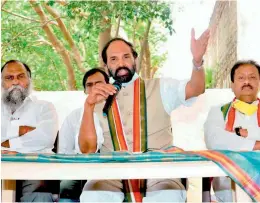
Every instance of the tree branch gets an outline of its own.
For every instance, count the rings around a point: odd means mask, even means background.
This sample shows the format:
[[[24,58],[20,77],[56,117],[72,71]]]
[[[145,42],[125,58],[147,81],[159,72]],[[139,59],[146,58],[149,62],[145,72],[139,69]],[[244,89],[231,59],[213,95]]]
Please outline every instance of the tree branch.
[[[73,57],[76,63],[79,68],[79,70],[83,73],[87,72],[86,71],[84,67],[82,65],[82,58],[80,53],[71,35],[66,27],[64,23],[61,19],[59,15],[51,6],[47,5],[48,4],[44,2],[43,4],[46,9],[51,15],[51,16],[55,18],[62,33],[67,42],[68,42],[71,49],[73,53]]]
[[[118,37],[120,27],[121,15],[120,13],[118,19],[117,27],[115,35],[115,38]]]
[[[42,27],[46,25],[52,21],[54,20],[50,20],[48,21],[47,21],[43,24],[39,26],[38,24],[36,27],[36,25],[25,29],[23,30],[12,38],[9,42],[10,43],[4,44],[2,44],[2,48],[5,46],[10,45],[12,41],[18,37],[23,34],[25,34],[25,32],[31,29],[39,27]]]
[[[1,10],[14,16],[20,17],[20,18],[35,22],[40,22],[42,21],[32,19],[18,14],[12,12],[4,9],[2,8]]]
[[[68,52],[64,46],[58,39],[49,25],[44,25],[47,20],[47,17],[42,8],[40,4],[38,4],[36,0],[29,0],[30,3],[35,11],[39,16],[43,25],[42,27],[48,38],[52,44],[54,48],[57,52],[62,58],[65,65],[67,69],[68,80],[69,90],[76,90],[76,83],[74,70],[72,65],[70,57],[68,53]]]
[[[59,81],[62,87],[62,90],[66,90],[66,86],[63,82],[60,74],[59,73],[57,68],[53,60],[50,58],[51,62],[52,61],[54,68],[55,69],[59,79]]]
[[[5,4],[7,1],[8,0],[3,0],[1,6],[1,10]]]

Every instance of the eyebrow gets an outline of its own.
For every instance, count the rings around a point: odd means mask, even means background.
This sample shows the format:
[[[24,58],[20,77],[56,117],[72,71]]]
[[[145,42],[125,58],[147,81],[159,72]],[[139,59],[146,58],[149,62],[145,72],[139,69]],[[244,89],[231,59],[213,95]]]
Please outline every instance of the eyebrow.
[[[90,84],[104,82],[100,80],[98,81],[92,82],[88,82],[86,83],[87,85]]]
[[[6,73],[6,76],[14,76],[18,75],[16,76],[25,75],[25,73],[20,73],[16,74],[10,73]]]

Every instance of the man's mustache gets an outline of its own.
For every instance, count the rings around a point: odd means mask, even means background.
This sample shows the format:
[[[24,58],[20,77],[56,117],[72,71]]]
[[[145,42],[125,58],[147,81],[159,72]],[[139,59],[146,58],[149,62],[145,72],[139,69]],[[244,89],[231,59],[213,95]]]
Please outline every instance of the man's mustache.
[[[128,70],[126,71],[131,72],[130,68],[129,68],[125,66],[121,66],[123,67],[119,67],[116,71],[115,75],[116,75],[122,70]]]
[[[245,85],[243,85],[242,88],[243,89],[248,87],[252,89],[254,89],[252,88],[254,87],[249,84]]]

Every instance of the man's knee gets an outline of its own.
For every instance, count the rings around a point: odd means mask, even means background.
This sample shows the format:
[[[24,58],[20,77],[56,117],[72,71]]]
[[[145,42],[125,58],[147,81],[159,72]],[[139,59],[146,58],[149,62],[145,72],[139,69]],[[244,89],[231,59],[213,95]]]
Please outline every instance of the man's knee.
[[[178,190],[174,189],[176,190],[161,190],[149,192],[146,193],[146,197],[143,198],[143,202],[145,203],[146,202],[185,202],[187,197],[186,190]]]
[[[83,191],[81,195],[80,196],[80,202],[105,202],[122,203],[124,199],[124,194],[121,192],[102,191]]]
[[[51,193],[39,192],[34,192],[32,193],[24,193],[22,197],[20,198],[20,202],[54,202],[53,195]]]

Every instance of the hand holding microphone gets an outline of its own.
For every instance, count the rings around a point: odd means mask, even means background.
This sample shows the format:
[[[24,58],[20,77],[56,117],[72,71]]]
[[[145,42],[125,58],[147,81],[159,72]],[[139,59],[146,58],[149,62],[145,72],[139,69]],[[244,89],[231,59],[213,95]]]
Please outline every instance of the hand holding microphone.
[[[105,105],[103,109],[103,116],[107,116],[108,114],[109,109],[110,109],[114,99],[119,91],[121,90],[122,85],[119,81],[115,81],[113,84],[113,85],[116,89],[116,93],[112,95],[109,95],[106,101]]]
[[[114,95],[117,91],[116,87],[111,84],[110,84],[99,83],[92,87],[92,88],[88,93],[88,97],[86,99],[85,103],[85,107],[90,106],[94,107],[95,105],[96,104],[101,102],[107,99],[110,95]]]

